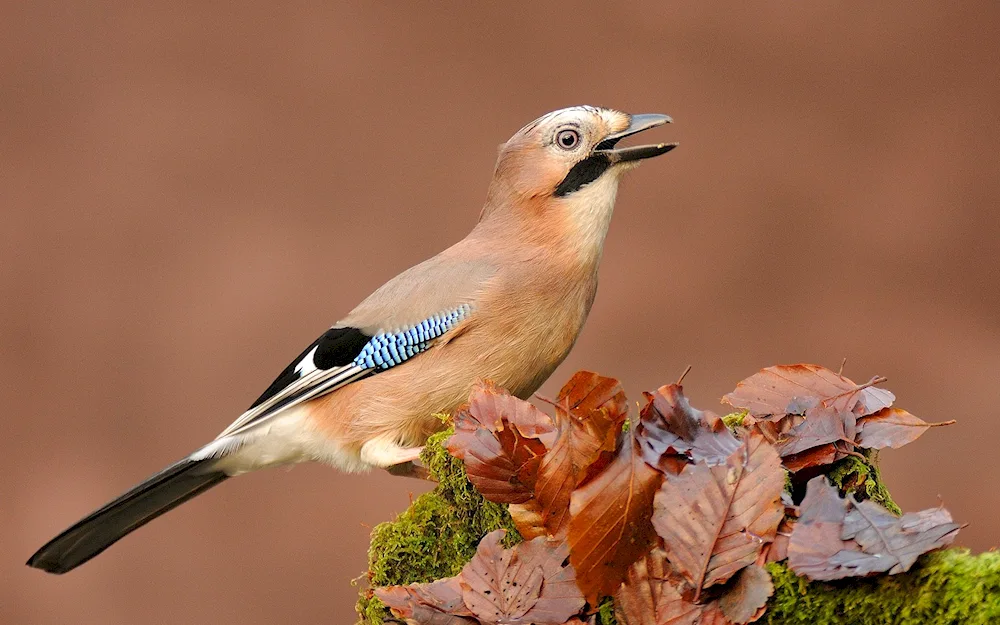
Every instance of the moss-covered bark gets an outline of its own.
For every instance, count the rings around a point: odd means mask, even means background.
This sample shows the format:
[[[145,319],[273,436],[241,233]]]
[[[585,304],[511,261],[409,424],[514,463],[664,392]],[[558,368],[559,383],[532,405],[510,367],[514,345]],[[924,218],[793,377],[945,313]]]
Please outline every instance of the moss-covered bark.
[[[430,438],[420,458],[438,483],[434,490],[419,497],[395,521],[378,524],[373,530],[369,553],[369,587],[425,582],[456,575],[472,557],[481,538],[491,531],[501,528],[508,530],[504,543],[507,547],[521,540],[505,505],[486,501],[468,481],[462,462],[452,457],[443,447],[443,443],[453,432],[449,429]],[[357,607],[362,623],[380,625],[389,612],[367,588],[362,594]]]
[[[771,625],[911,625],[919,624],[964,625],[1000,624],[1000,553],[991,552],[974,556],[964,550],[954,549],[923,556],[909,573],[831,583],[811,582],[794,574],[782,564],[769,564],[776,591],[761,622]],[[508,528],[508,544],[520,541],[505,506],[485,501],[468,481],[462,463],[449,455],[442,445],[451,432],[447,431],[430,438],[422,458],[439,485],[431,492],[421,496],[393,522],[382,523],[373,530],[369,558],[369,586],[379,586],[428,581],[457,574],[474,553],[480,537],[497,528]],[[880,479],[875,454],[860,458],[853,455],[838,462],[827,475],[844,490],[875,501],[891,510],[899,511]],[[365,589],[357,607],[363,624],[380,625],[389,615],[384,606]],[[614,623],[610,602],[601,605],[599,622],[605,625]]]

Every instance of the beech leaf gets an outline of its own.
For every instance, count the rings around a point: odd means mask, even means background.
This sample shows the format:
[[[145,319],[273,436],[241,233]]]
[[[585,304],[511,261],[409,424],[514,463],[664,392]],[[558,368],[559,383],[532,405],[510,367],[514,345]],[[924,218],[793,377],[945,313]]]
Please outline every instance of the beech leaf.
[[[664,540],[665,549],[669,559],[677,569],[696,589],[696,601],[702,588],[725,581],[742,568],[754,562],[765,543],[773,541],[785,508],[780,500],[786,478],[778,454],[759,434],[753,432],[723,465],[710,466],[704,461],[688,466],[679,476],[668,476],[655,496],[653,522],[656,531]]]
[[[863,558],[852,557],[842,553],[832,559],[832,563],[840,563],[855,570],[856,575],[887,571],[892,574],[908,571],[918,557],[924,553],[951,544],[961,526],[953,522],[950,513],[942,508],[925,510],[897,517],[872,501],[852,502],[852,508],[845,518],[843,531],[841,537],[846,540],[853,539],[860,547],[867,557]]]
[[[569,509],[571,494],[585,479],[590,468],[602,453],[614,453],[617,437],[627,413],[627,403],[618,381],[581,370],[560,391],[556,404],[556,431],[554,439],[539,466],[534,487],[534,500],[511,506],[511,513],[518,530],[526,537],[545,535],[563,537],[567,533],[570,518]]]
[[[414,621],[423,625],[475,625],[476,621],[470,617],[474,616],[465,606],[458,577],[453,577],[426,584],[413,584],[406,586],[394,586],[375,589],[375,595],[389,608],[395,616]]]
[[[759,619],[765,611],[768,598],[774,593],[774,587],[770,574],[763,567],[753,563],[739,572],[734,583],[719,600],[719,608],[726,618],[737,624],[747,623]]]
[[[503,624],[561,625],[583,608],[584,600],[574,581],[573,569],[564,563],[569,552],[564,544],[538,538],[505,551],[500,545],[505,530],[497,530],[486,535],[480,542],[475,557],[463,568],[459,577],[464,604],[482,625]]]
[[[745,409],[755,416],[769,416],[777,420],[787,414],[802,414],[797,411],[814,404],[810,400],[816,401],[825,407],[844,412],[854,412],[859,416],[868,415],[890,406],[896,397],[890,392],[872,385],[881,379],[875,378],[860,386],[847,378],[821,366],[810,364],[795,364],[768,367],[738,383],[736,389],[723,397],[723,402],[739,409]]]
[[[788,547],[788,560],[791,570],[815,580],[830,580],[886,572],[893,574],[907,571],[921,554],[951,544],[960,528],[943,508],[926,510],[897,517],[872,501],[857,502],[852,498],[841,499],[835,487],[820,476],[808,481],[806,495],[800,506],[801,515],[792,532]]]
[[[628,410],[627,400],[618,380],[600,375],[589,371],[577,371],[561,389],[557,397],[556,404],[561,407],[582,417],[587,416],[590,412],[598,410],[606,410],[611,421],[616,421],[619,425],[623,423]]]
[[[677,473],[684,463],[676,464],[669,462],[673,456],[684,455],[696,461],[704,461],[710,464],[722,464],[741,445],[718,416],[710,412],[704,412],[693,408],[683,394],[683,388],[676,384],[662,386],[654,394],[644,393],[648,403],[641,411],[638,428],[642,435],[642,454],[647,463],[669,473]]]
[[[617,456],[595,477],[572,493],[570,505],[570,521],[567,539],[570,551],[570,560],[576,571],[577,583],[591,605],[596,605],[599,597],[612,594],[619,586],[629,566],[648,551],[655,537],[651,521],[653,498],[664,476],[645,463],[640,455],[638,435],[631,430],[623,436]]]
[[[454,415],[455,433],[445,444],[451,454],[464,461],[469,479],[486,499],[500,503],[520,503],[530,500],[534,494],[534,483],[545,449],[543,438],[550,439],[555,435],[555,427],[550,417],[528,402],[515,397],[489,383],[480,383],[473,388],[468,407]]]
[[[858,420],[858,445],[862,447],[879,449],[887,447],[898,448],[912,442],[918,438],[931,427],[953,424],[954,420],[941,423],[928,423],[906,411],[901,409],[888,407]]]
[[[624,582],[615,594],[615,606],[620,622],[626,622],[630,625],[725,625],[729,623],[716,602],[697,604],[685,599],[680,588],[682,581],[670,577],[670,565],[667,561],[665,552],[656,548],[645,557],[640,559],[629,568]]]
[[[818,447],[814,447],[804,452],[783,457],[782,462],[786,469],[794,473],[806,468],[831,464],[835,461],[843,456],[832,443]]]

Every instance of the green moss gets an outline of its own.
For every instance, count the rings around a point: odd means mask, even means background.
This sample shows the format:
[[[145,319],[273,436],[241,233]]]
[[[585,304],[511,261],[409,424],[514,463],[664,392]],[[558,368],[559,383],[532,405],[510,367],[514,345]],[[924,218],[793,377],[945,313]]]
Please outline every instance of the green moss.
[[[617,625],[617,620],[614,611],[614,603],[612,597],[605,597],[598,606],[597,615],[598,613],[597,625]]]
[[[742,427],[743,422],[749,411],[744,410],[728,414],[722,417],[723,423],[731,430],[735,432],[738,428]]]
[[[882,479],[878,465],[878,451],[873,449],[864,449],[862,454],[863,458],[856,456],[848,456],[836,462],[826,476],[844,493],[850,493],[861,499],[869,499],[881,505],[896,515],[901,515],[902,511],[892,499]]]
[[[438,484],[434,490],[418,497],[408,509],[391,522],[379,524],[373,529],[369,554],[368,586],[372,587],[430,581],[455,575],[471,559],[482,536],[496,529],[505,528],[509,530],[505,542],[508,546],[520,540],[505,506],[487,501],[478,493],[468,480],[462,462],[452,457],[442,446],[453,431],[449,429],[431,437],[420,458]],[[389,613],[381,602],[368,589],[362,593],[357,608],[363,623],[380,625]]]
[[[982,625],[1000,623],[1000,553],[992,552],[971,556],[967,550],[954,549],[923,556],[910,572],[898,575],[849,580],[834,583],[810,582],[797,576],[783,564],[768,564],[775,586],[775,593],[761,622],[770,625],[815,625],[819,623],[834,625]]]

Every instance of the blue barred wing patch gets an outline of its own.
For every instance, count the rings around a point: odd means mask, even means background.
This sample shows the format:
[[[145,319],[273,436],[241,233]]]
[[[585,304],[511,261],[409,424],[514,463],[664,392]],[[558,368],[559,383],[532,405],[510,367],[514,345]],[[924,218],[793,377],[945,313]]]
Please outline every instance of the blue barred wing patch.
[[[356,366],[366,370],[383,371],[400,364],[428,348],[432,341],[455,327],[471,314],[471,306],[466,303],[449,312],[435,315],[408,328],[392,332],[381,332],[375,335],[362,349],[353,361]]]
[[[466,303],[450,311],[437,314],[408,328],[383,332],[370,336],[357,328],[341,327],[331,328],[291,363],[256,402],[233,423],[222,432],[219,437],[235,434],[277,413],[333,391],[347,384],[389,369],[406,361],[429,348],[435,340],[454,328],[471,314],[473,308]]]

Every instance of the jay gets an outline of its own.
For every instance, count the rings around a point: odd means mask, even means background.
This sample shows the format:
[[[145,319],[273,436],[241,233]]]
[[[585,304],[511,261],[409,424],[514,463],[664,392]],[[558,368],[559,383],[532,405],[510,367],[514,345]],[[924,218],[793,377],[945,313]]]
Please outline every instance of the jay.
[[[611,109],[581,106],[554,111],[528,124],[502,145],[479,221],[464,239],[388,281],[310,345],[277,378],[249,408],[211,442],[153,476],[70,527],[38,550],[26,564],[55,574],[68,572],[151,520],[233,476],[268,467],[316,460],[345,471],[411,468],[428,436],[443,427],[433,414],[450,412],[466,400],[476,379],[489,379],[522,399],[531,396],[566,357],[580,333],[595,297],[599,266],[621,176],[643,160],[666,153],[677,144],[617,147],[622,138],[672,121],[664,114],[631,115]]]

